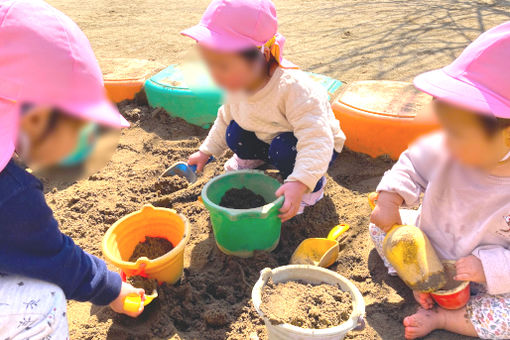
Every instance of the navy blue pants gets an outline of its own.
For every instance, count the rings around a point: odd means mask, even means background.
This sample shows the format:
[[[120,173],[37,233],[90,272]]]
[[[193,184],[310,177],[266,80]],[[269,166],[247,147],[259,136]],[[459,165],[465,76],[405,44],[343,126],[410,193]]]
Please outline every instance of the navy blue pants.
[[[279,170],[281,175],[285,180],[293,171],[297,155],[297,139],[292,132],[283,133],[274,138],[270,144],[265,143],[257,138],[255,133],[241,128],[235,121],[231,121],[226,132],[226,141],[230,149],[242,159],[251,160],[262,160],[274,166]],[[317,183],[314,193],[322,188],[324,178]],[[334,150],[332,161],[337,157],[338,153]]]

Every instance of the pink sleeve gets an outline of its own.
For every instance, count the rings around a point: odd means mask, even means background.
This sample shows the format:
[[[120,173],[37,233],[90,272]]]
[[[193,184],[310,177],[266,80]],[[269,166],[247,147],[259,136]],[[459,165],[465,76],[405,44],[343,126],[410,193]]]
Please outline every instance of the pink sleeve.
[[[422,138],[402,154],[397,162],[392,169],[386,172],[377,188],[377,192],[385,191],[399,194],[404,200],[404,206],[411,207],[418,205],[420,201],[420,196],[425,190],[427,186],[433,170],[436,166],[442,154],[443,138],[442,134],[434,134]]]
[[[510,250],[507,249],[500,246],[483,246],[475,249],[474,253],[472,254],[479,258],[482,264],[486,278],[488,291],[489,294],[494,295],[510,293]]]

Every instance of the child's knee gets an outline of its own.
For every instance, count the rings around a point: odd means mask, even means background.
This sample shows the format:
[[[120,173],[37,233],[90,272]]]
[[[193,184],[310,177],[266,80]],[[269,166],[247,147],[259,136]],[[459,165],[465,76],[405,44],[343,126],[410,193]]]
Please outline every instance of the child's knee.
[[[230,149],[234,150],[238,145],[242,138],[242,130],[239,126],[235,121],[231,121],[226,131],[226,142]]]
[[[257,138],[256,133],[242,129],[234,120],[232,120],[226,130],[226,142],[228,147],[238,156],[242,159],[256,159],[267,160],[267,155],[268,145]]]
[[[274,138],[270,145],[268,155],[269,159],[274,166],[281,170],[283,169],[290,174],[294,167],[297,154],[297,140],[293,133],[287,132],[288,133],[283,133]]]

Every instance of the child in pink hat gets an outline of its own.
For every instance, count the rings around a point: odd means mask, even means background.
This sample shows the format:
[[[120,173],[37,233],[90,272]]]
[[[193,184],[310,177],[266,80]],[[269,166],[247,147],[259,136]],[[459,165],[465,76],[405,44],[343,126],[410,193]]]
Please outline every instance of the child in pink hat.
[[[228,92],[225,103],[219,110],[217,118],[208,136],[197,152],[190,156],[188,163],[197,166],[199,172],[212,155],[218,157],[230,148],[235,154],[225,165],[226,171],[254,168],[266,163],[278,168],[285,182],[275,194],[285,196],[285,202],[281,210],[280,218],[284,221],[303,211],[305,206],[313,205],[324,196],[325,175],[330,164],[342,149],[345,137],[331,109],[326,91],[290,62],[283,58],[285,38],[277,33],[278,25],[274,4],[269,0],[212,0],[199,24],[181,32],[197,41],[202,56],[208,66],[215,81]]]
[[[0,2],[0,240],[0,339],[67,339],[66,299],[91,302],[98,305],[110,305],[115,311],[136,317],[141,312],[127,313],[123,308],[124,298],[129,294],[145,295],[143,291],[122,282],[119,274],[109,271],[102,260],[85,252],[68,237],[59,231],[58,224],[45,201],[41,182],[22,168],[14,158],[15,151],[21,160],[29,165],[45,166],[58,163],[73,151],[81,130],[91,122],[119,128],[129,126],[127,122],[107,99],[104,91],[101,72],[86,37],[70,19],[41,0],[6,0]]]
[[[447,310],[437,306],[429,294],[413,292],[421,308],[417,313],[404,319],[406,339],[420,338],[437,329],[443,329],[459,334],[487,339],[510,339],[510,63],[510,21],[484,33],[466,49],[451,65],[416,77],[414,86],[434,97],[434,107],[443,129],[440,133],[423,139],[403,153],[398,162],[383,178],[377,189],[380,194],[377,206],[371,217],[370,234],[380,255],[385,234],[394,224],[415,224],[427,234],[441,259],[456,261],[456,281],[471,281],[471,297],[467,306],[458,310]],[[422,193],[421,212],[399,208],[419,205]],[[391,274],[395,270],[384,260]]]

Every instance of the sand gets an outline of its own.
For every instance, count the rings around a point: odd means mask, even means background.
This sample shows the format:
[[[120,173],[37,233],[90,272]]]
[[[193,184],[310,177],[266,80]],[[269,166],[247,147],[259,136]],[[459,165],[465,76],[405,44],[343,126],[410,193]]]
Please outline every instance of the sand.
[[[146,257],[151,260],[158,258],[166,254],[172,250],[174,245],[165,238],[151,237],[146,236],[144,241],[137,244],[129,260],[130,261],[135,263],[138,259],[142,257]]]
[[[127,282],[137,288],[143,288],[145,292],[145,294],[152,294],[154,290],[156,290],[158,286],[158,281],[154,279],[150,279],[140,276],[132,276],[128,278],[127,277]]]
[[[325,74],[344,81],[372,79],[411,80],[415,74],[447,64],[471,41],[482,32],[504,21],[510,20],[509,4],[508,0],[325,0],[274,0],[278,11],[280,31],[287,39],[285,54],[304,69]],[[69,14],[86,33],[97,55],[103,60],[102,67],[109,70],[107,58],[129,57],[156,61],[166,65],[180,61],[194,44],[193,40],[179,36],[180,31],[198,22],[210,0],[171,1],[167,0],[108,0],[47,0],[52,4]]]
[[[107,307],[92,306],[86,303],[69,302],[69,313],[71,339],[161,339],[212,340],[220,339],[243,340],[254,332],[261,339],[268,339],[262,322],[251,304],[251,291],[263,268],[288,264],[293,251],[302,240],[309,237],[325,237],[332,227],[340,223],[349,223],[352,228],[340,246],[339,260],[330,268],[351,279],[361,291],[367,304],[367,328],[363,332],[350,334],[349,338],[372,339],[394,339],[403,337],[402,319],[415,311],[416,307],[409,290],[402,281],[387,274],[369,239],[367,231],[369,212],[366,195],[374,189],[382,174],[393,164],[385,158],[373,159],[347,150],[340,155],[329,171],[325,197],[316,206],[306,209],[304,214],[283,224],[280,244],[273,253],[257,253],[254,258],[242,259],[226,256],[216,247],[207,211],[198,200],[203,185],[213,176],[221,174],[228,154],[206,166],[205,170],[194,184],[162,191],[158,176],[170,165],[185,158],[196,149],[206,135],[206,131],[169,116],[162,112],[153,116],[153,110],[133,103],[121,105],[121,110],[132,123],[132,127],[122,132],[118,149],[104,169],[84,180],[73,182],[45,180],[46,196],[63,231],[93,255],[102,256],[100,248],[102,238],[107,229],[118,219],[148,203],[174,209],[188,217],[192,230],[190,241],[185,250],[185,268],[183,278],[174,287],[164,284],[158,288],[159,297],[149,305],[141,317],[135,320],[114,313]],[[437,332],[427,339],[445,339],[447,333]],[[463,339],[452,335],[446,339]]]
[[[456,274],[456,268],[454,263],[451,262],[447,263],[442,263],[444,264],[447,281],[445,285],[438,291],[442,293],[457,288],[463,284],[464,282],[460,281],[456,281],[454,278]]]
[[[349,292],[342,291],[340,287],[327,284],[313,285],[301,282],[292,281],[277,283],[276,284],[270,280],[263,289],[262,298],[261,310],[271,323],[275,325],[286,323],[299,327],[309,329],[323,329],[337,326],[348,320],[353,310],[352,298]]]
[[[248,209],[260,207],[267,204],[263,197],[244,187],[240,189],[233,188],[226,191],[221,200],[219,205],[223,207],[234,209]]]
[[[149,306],[143,316],[136,320],[117,315],[108,309],[84,303],[69,302],[69,313],[71,339],[246,339],[254,332],[262,339],[267,339],[263,324],[250,303],[251,289],[262,268],[287,264],[295,247],[306,237],[323,237],[337,223],[349,223],[352,229],[341,247],[339,260],[331,269],[351,279],[360,289],[367,305],[367,327],[363,332],[349,334],[347,338],[366,339],[403,339],[402,319],[417,308],[407,287],[397,278],[389,277],[370,242],[367,227],[370,210],[366,202],[366,194],[373,190],[384,172],[393,164],[385,159],[374,159],[347,151],[342,153],[330,169],[325,199],[303,215],[284,224],[280,245],[272,254],[259,254],[251,259],[230,258],[220,253],[216,247],[206,211],[197,199],[206,180],[221,173],[225,157],[207,166],[204,174],[194,185],[167,189],[158,184],[158,176],[172,163],[183,160],[196,150],[207,131],[159,114],[153,116],[148,107],[123,106],[123,111],[134,123],[131,129],[123,131],[117,152],[103,170],[85,180],[67,183],[62,181],[46,181],[47,199],[61,225],[62,230],[89,252],[101,257],[101,238],[115,220],[149,203],[173,208],[189,217],[192,227],[191,239],[185,253],[185,276],[176,286],[160,288],[160,297]],[[275,0],[280,16],[280,30],[287,38],[286,55],[304,69],[325,74],[347,82],[369,79],[411,80],[416,74],[446,65],[482,31],[510,19],[509,2],[505,0],[314,0]],[[103,1],[48,0],[53,5],[69,14],[86,33],[105,71],[118,72],[108,61],[117,57],[146,59],[166,65],[181,61],[195,43],[179,36],[179,31],[197,22],[209,0],[170,1],[166,0]],[[434,332],[425,339],[467,339],[445,332]]]

